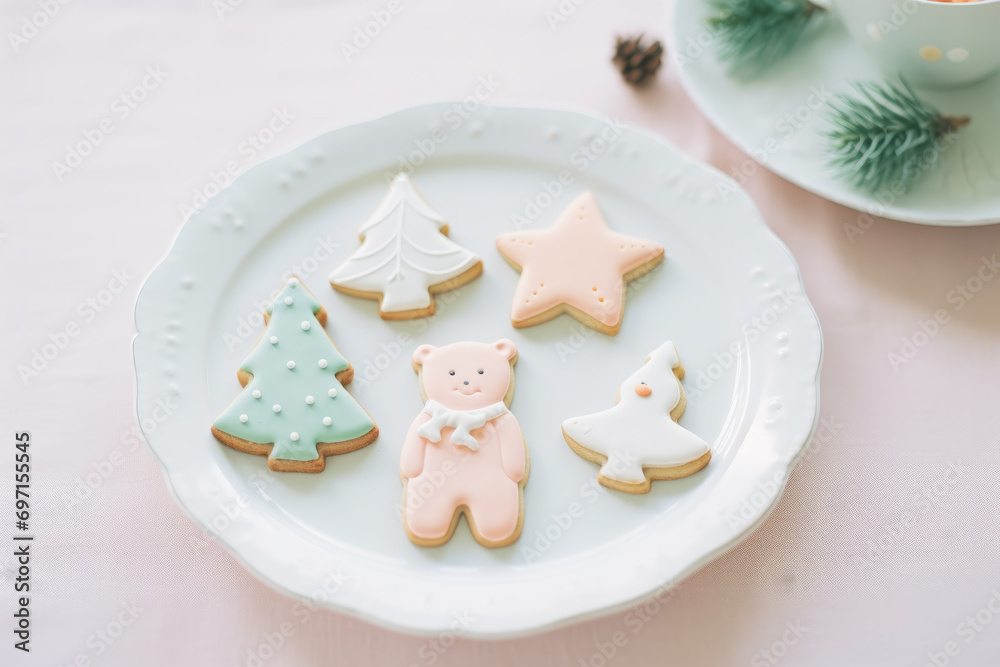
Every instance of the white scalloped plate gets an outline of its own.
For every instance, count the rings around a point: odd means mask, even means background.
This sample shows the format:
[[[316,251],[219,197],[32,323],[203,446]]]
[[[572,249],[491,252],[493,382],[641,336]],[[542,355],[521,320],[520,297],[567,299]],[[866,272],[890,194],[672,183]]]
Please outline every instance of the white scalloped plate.
[[[529,633],[619,610],[660,592],[742,539],[773,506],[817,421],[821,333],[793,259],[744,194],[717,171],[689,160],[659,138],[571,111],[483,107],[469,120],[440,104],[411,108],[368,123],[335,130],[243,174],[184,225],[166,258],[145,281],[136,303],[134,346],[138,419],[181,507],[251,571],[281,592],[413,634],[438,632],[467,617],[469,636],[496,637]],[[463,520],[450,544],[429,550],[410,544],[397,517],[402,492],[397,471],[402,435],[422,405],[409,357],[416,344],[511,337],[520,349],[513,409],[524,429],[532,457],[523,536],[513,546],[490,550],[475,544]],[[350,390],[380,424],[379,441],[358,452],[328,459],[326,471],[317,475],[269,473],[263,459],[224,447],[209,434],[210,421],[240,391],[235,371],[263,329],[257,310],[291,269],[300,275],[330,313],[326,328],[357,371]],[[545,205],[561,172],[572,179],[535,224],[546,225],[582,189],[594,190],[612,229],[657,240],[668,248],[666,261],[632,290],[619,336],[596,334],[564,316],[535,328],[515,330],[509,324],[509,303],[518,276],[494,250],[493,236],[513,228],[512,215],[525,213],[526,197]],[[452,238],[484,257],[484,274],[462,290],[440,297],[434,319],[389,323],[376,317],[376,303],[337,294],[326,283],[326,275],[357,245],[356,228],[383,195],[386,174],[419,145],[425,150],[413,178],[430,202],[451,222]],[[611,406],[619,383],[667,338],[675,342],[687,369],[688,409],[680,423],[715,445],[709,467],[684,480],[656,483],[650,495],[633,496],[593,486],[598,468],[572,453],[559,432],[562,418]],[[588,161],[579,148],[586,144],[603,153]]]
[[[717,58],[704,22],[709,10],[707,0],[669,0],[668,11],[674,13],[668,29],[668,50],[688,94],[713,125],[738,147],[768,169],[799,186],[829,200],[868,214],[913,223],[948,226],[982,225],[1000,222],[1000,129],[995,121],[1000,113],[1000,75],[971,87],[955,90],[917,90],[920,97],[946,114],[969,115],[973,122],[959,134],[957,141],[941,154],[938,166],[905,196],[883,191],[876,197],[856,189],[836,177],[826,165],[827,144],[819,133],[827,126],[820,103],[830,94],[851,91],[850,81],[881,81],[884,77],[860,46],[854,43],[835,15],[824,18],[822,24],[796,47],[795,54],[772,67],[755,81],[739,81],[728,76]]]

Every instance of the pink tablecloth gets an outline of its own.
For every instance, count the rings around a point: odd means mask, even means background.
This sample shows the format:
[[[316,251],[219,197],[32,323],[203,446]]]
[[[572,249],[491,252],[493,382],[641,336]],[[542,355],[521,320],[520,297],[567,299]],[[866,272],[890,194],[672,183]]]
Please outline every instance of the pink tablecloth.
[[[260,583],[180,513],[155,461],[135,433],[129,348],[132,304],[141,279],[163,255],[188,208],[228,163],[254,164],[326,130],[421,102],[465,97],[484,75],[500,83],[491,101],[587,109],[662,133],[689,153],[730,173],[748,160],[708,125],[667,70],[656,85],[639,93],[623,85],[607,59],[616,31],[664,35],[664,8],[658,0],[542,0],[482,4],[450,0],[399,0],[399,10],[370,43],[344,55],[358,27],[396,2],[326,3],[315,1],[213,0],[145,4],[89,0],[18,0],[5,3],[0,114],[3,141],[0,261],[5,298],[0,469],[0,539],[9,544],[15,431],[30,429],[33,437],[32,653],[15,651],[10,630],[18,562],[7,545],[0,548],[3,665],[542,665],[987,665],[1000,656],[1000,483],[1000,282],[996,278],[1000,228],[945,229],[878,220],[860,235],[846,233],[858,214],[800,190],[759,168],[745,182],[769,223],[797,256],[825,333],[822,423],[817,437],[772,516],[738,548],[699,571],[637,628],[620,614],[522,640],[438,642],[401,635],[334,613],[316,611],[303,624],[292,613],[294,602]],[[59,349],[32,375],[21,371],[49,342]],[[282,113],[271,142],[244,143]]]

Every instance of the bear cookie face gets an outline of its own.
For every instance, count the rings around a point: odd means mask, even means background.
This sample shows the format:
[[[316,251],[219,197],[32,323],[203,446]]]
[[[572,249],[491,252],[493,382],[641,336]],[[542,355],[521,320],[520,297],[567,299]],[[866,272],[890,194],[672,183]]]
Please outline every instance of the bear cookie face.
[[[400,455],[400,475],[404,486],[402,515],[406,534],[413,543],[427,548],[449,542],[462,515],[466,515],[473,537],[485,547],[507,546],[519,537],[523,522],[523,488],[527,480],[529,465],[527,447],[518,422],[509,409],[514,387],[513,370],[518,354],[513,342],[504,339],[491,343],[463,342],[437,347],[423,345],[417,348],[411,361],[420,378],[421,392],[426,403],[408,430]]]
[[[502,401],[509,405],[513,393],[512,366],[516,363],[517,349],[511,341],[503,339],[491,344],[475,342],[456,343],[438,348],[428,345],[418,347],[413,356],[413,367],[420,375],[422,397],[457,410],[476,410]]]

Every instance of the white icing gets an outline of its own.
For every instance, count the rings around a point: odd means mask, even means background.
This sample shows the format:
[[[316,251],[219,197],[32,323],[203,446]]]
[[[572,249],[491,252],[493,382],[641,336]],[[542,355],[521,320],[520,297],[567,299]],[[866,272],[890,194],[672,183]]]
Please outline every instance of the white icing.
[[[244,414],[241,414],[239,418],[239,419],[242,423],[246,423],[248,420],[248,415]]]
[[[290,433],[289,437],[291,441],[298,441],[300,437],[298,433],[294,431]]]
[[[487,422],[509,412],[507,407],[502,401],[477,410],[462,411],[448,408],[433,400],[428,400],[422,411],[430,415],[430,419],[419,426],[416,431],[417,435],[435,443],[441,441],[441,430],[446,427],[453,427],[452,442],[457,445],[463,445],[474,451],[478,449],[478,443],[469,431],[483,427]]]
[[[286,363],[287,368],[290,370],[294,369],[296,365],[294,361],[290,360]]]
[[[285,296],[284,302],[287,306],[291,306],[294,302],[293,298],[290,296],[286,297]]]
[[[382,293],[381,312],[395,312],[426,308],[433,302],[428,287],[447,281],[467,271],[481,260],[477,255],[452,241],[440,232],[447,222],[427,202],[404,173],[395,177],[387,193],[359,231],[364,238],[362,245],[330,275],[330,281],[336,285],[355,290]]]
[[[643,467],[666,467],[682,465],[698,459],[709,451],[709,445],[701,439],[672,420],[669,412],[676,407],[681,397],[681,385],[672,371],[681,365],[676,349],[669,340],[652,352],[644,365],[624,381],[619,390],[620,402],[610,409],[584,416],[564,420],[562,427],[566,434],[583,447],[609,457],[600,474],[606,478],[633,483],[645,481]],[[643,382],[653,391],[646,397],[638,395],[634,388]]]
[[[252,396],[257,399],[258,399],[262,396],[260,391],[255,389],[254,391],[253,389]]]
[[[328,394],[331,398],[337,396],[337,389],[335,388],[331,388],[328,392]]]
[[[272,410],[276,413],[280,413],[281,411],[281,406],[278,404],[274,404],[272,408]]]
[[[309,395],[305,397],[305,400],[306,404],[310,405],[314,404],[315,400],[313,396]]]
[[[307,321],[302,321],[300,326],[303,331],[307,331],[311,328],[311,324]]]
[[[325,359],[320,359],[318,363],[319,368],[324,369],[328,367],[328,361]]]
[[[332,419],[328,416],[327,416],[323,418],[322,422],[325,426],[329,426],[332,425]]]
[[[278,342],[278,338],[276,335],[272,335],[269,340],[271,344],[277,344]]]

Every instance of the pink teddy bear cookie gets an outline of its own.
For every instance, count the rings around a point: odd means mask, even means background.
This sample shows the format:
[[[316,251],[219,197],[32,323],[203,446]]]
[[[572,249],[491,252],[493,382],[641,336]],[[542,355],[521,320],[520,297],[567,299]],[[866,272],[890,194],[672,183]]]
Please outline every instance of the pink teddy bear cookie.
[[[513,368],[517,360],[516,346],[504,338],[493,343],[461,342],[439,347],[424,344],[415,350],[411,363],[418,373],[425,406],[410,426],[401,451],[400,472],[404,486],[402,518],[409,540],[420,546],[438,546],[450,540],[461,516],[464,512],[475,540],[487,547],[506,546],[520,537],[523,521],[523,488],[527,480],[529,464],[527,448],[519,423],[509,409],[514,387]]]

